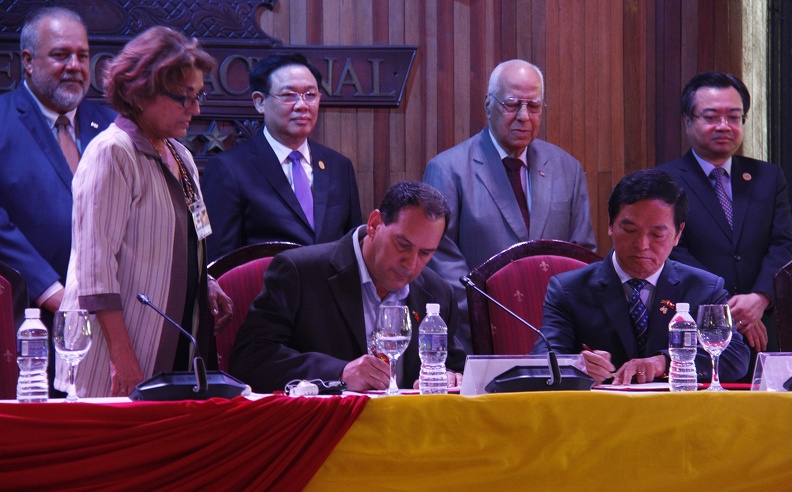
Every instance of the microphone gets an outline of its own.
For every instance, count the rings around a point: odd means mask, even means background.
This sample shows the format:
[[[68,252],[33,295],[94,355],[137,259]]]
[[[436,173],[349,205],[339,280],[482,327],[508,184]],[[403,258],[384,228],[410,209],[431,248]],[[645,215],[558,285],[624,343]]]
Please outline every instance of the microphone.
[[[200,400],[214,397],[231,398],[242,395],[248,388],[243,382],[221,371],[211,371],[207,372],[205,364],[200,355],[197,341],[192,334],[168,316],[150,301],[147,295],[139,293],[137,298],[140,303],[150,307],[189,339],[193,347],[195,354],[193,358],[193,372],[158,373],[148,380],[141,382],[128,397],[133,400],[171,401],[176,400]]]
[[[193,392],[198,393],[204,392],[208,389],[207,376],[205,364],[202,358],[199,354],[198,344],[193,335],[169,317],[150,301],[147,295],[139,293],[137,298],[140,303],[146,305],[155,311],[172,325],[179,329],[189,339],[193,346],[195,354],[193,360],[193,367],[197,384],[193,388]]]
[[[549,377],[545,382],[546,388],[537,385],[530,379],[535,379],[539,375],[533,372],[527,367],[516,367],[496,377],[485,389],[489,392],[529,391],[557,389],[590,389],[594,382],[593,378],[573,367],[570,367],[567,376],[574,381],[562,379],[562,373],[557,356],[545,335],[538,329],[477,286],[468,276],[463,276],[459,278],[463,286],[473,289],[528,328],[538,335],[547,348],[547,368]]]

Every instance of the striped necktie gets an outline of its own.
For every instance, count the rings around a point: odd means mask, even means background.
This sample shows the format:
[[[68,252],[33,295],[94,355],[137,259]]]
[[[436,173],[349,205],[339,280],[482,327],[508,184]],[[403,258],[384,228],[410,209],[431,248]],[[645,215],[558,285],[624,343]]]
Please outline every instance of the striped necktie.
[[[634,328],[640,356],[645,355],[647,339],[648,325],[648,313],[646,307],[641,298],[641,293],[647,282],[646,280],[631,279],[626,282],[634,290],[629,300],[629,312]]]

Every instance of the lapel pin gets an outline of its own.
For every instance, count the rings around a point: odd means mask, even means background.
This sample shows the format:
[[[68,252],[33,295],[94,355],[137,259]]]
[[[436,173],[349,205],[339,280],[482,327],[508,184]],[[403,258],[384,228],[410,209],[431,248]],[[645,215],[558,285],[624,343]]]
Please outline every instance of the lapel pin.
[[[543,171],[539,171],[539,175],[542,177],[545,177],[545,175]]]
[[[747,173],[743,173],[742,178],[746,181],[750,181],[752,178],[751,174],[746,172]]]
[[[98,129],[99,125],[95,122],[91,122],[90,124],[91,128],[96,129]]]
[[[670,308],[671,309],[674,310],[676,305],[669,300],[662,300],[660,310],[662,314],[666,314]]]
[[[325,169],[325,165],[323,161],[320,160],[318,164],[318,165],[321,171]]]
[[[413,310],[412,313],[417,323],[420,323],[420,318],[419,313]]]

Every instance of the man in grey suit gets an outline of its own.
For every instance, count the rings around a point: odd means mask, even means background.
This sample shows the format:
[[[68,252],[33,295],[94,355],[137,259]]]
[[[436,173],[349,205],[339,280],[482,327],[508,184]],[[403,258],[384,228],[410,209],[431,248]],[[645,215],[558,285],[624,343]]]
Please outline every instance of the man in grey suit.
[[[569,241],[593,250],[596,246],[590,216],[588,192],[584,172],[579,162],[569,154],[553,144],[537,139],[544,105],[543,75],[537,67],[523,60],[511,60],[499,64],[492,72],[484,103],[488,124],[480,133],[435,157],[427,164],[423,181],[437,188],[448,200],[451,210],[451,218],[447,233],[429,266],[436,271],[454,287],[460,308],[461,323],[458,338],[468,352],[472,352],[465,293],[458,279],[495,254],[519,242],[542,238]]]

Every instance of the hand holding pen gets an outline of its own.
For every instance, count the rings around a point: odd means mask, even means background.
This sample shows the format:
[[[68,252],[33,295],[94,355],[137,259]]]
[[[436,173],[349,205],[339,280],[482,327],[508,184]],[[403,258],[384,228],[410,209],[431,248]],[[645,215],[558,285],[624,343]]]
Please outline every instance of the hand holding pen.
[[[605,381],[614,377],[615,366],[611,363],[611,354],[605,351],[592,349],[587,344],[582,344],[583,349],[582,354],[586,363],[587,372],[594,379],[596,384],[601,384]]]

